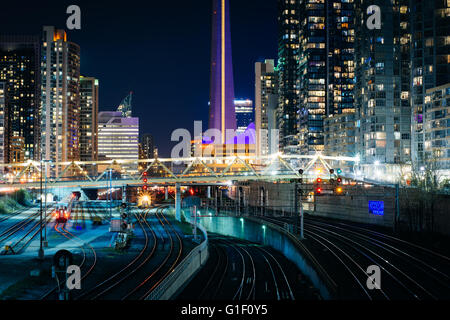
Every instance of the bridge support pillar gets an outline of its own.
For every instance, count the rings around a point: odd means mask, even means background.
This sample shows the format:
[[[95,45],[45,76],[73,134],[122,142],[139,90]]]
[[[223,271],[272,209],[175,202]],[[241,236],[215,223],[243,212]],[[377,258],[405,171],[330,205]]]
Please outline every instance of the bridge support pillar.
[[[181,222],[181,187],[180,183],[176,183],[175,185],[176,189],[175,194],[175,212],[176,220]]]

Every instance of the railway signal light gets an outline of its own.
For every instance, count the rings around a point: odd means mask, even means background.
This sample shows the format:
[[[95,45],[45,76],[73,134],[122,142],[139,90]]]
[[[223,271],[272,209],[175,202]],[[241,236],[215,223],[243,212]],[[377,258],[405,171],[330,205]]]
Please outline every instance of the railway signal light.
[[[145,185],[142,187],[145,192],[148,188],[147,185]]]
[[[320,195],[322,193],[322,189],[320,188],[316,188],[315,192],[316,190],[316,195]]]
[[[321,178],[317,178],[316,182],[317,180],[317,183],[321,183],[322,181],[322,179]]]
[[[146,179],[145,177],[143,180],[144,183],[147,183],[148,181],[147,177]]]
[[[334,169],[330,169],[330,174],[334,174]]]
[[[299,169],[298,171],[300,175],[303,175],[304,171],[303,169]]]
[[[342,178],[338,177],[340,178],[337,178],[337,183],[340,184],[342,183]]]
[[[337,174],[341,174],[342,172],[342,171],[339,167],[337,170]]]
[[[337,195],[338,194],[342,194],[343,192],[343,188],[342,187],[338,187],[335,189]]]
[[[146,177],[147,177],[148,173],[145,171],[144,173],[143,171],[143,176]]]
[[[127,205],[125,202],[121,204],[121,206],[124,210],[127,206]]]
[[[129,216],[125,213],[124,213],[121,215],[122,219],[125,219]]]

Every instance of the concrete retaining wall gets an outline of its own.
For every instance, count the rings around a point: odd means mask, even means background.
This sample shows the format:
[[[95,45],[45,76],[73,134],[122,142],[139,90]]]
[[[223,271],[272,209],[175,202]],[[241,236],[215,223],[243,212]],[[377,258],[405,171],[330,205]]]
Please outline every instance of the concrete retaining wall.
[[[330,299],[331,295],[330,292],[334,288],[330,288],[329,281],[323,273],[319,265],[310,260],[302,249],[294,240],[274,225],[270,224],[263,225],[258,222],[250,218],[245,218],[225,217],[222,216],[218,217],[208,217],[200,219],[201,224],[205,227],[207,231],[247,240],[269,246],[281,252],[299,268],[304,274],[310,278],[313,284],[320,292],[321,296],[325,299]]]
[[[328,194],[325,192],[333,192],[331,186],[323,185],[324,192],[321,196],[311,197],[304,196],[302,201],[305,212],[316,216],[327,217],[363,223],[392,227],[394,222],[395,206],[395,189],[387,187],[375,187],[367,188],[363,186],[354,186],[346,185],[342,186],[344,190],[343,195]],[[295,183],[250,182],[247,187],[249,190],[249,202],[250,206],[259,207],[264,206],[266,215],[270,215],[271,212],[289,215],[296,214],[295,199]],[[369,201],[384,201],[384,211],[383,215],[378,215],[374,214],[369,211]],[[307,194],[315,189],[313,185],[298,185]]]
[[[183,260],[180,264],[175,267],[174,271],[161,282],[151,293],[145,300],[169,300],[174,297],[179,290],[186,285],[203,266],[209,257],[208,242],[207,232],[202,226],[198,226],[198,228],[203,234],[205,240],[198,246],[191,251]],[[186,220],[190,222],[186,216]]]
[[[361,223],[377,225],[388,227],[393,227],[395,211],[395,196],[392,189],[390,190],[383,190],[381,187],[380,190],[372,190],[366,194],[361,194],[362,190],[352,190],[348,195],[338,196],[323,195],[316,198],[315,205],[305,211],[314,216],[318,216],[327,217]],[[375,214],[369,211],[369,201],[382,201],[384,205],[384,213],[381,215]]]

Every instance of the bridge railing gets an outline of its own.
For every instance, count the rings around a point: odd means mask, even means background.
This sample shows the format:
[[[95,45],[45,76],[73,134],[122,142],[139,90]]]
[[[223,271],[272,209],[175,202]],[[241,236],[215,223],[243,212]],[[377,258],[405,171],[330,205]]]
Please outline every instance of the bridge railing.
[[[139,183],[143,177],[143,173],[147,172],[148,183],[164,181],[171,183],[176,182],[181,182],[206,178],[221,181],[240,179],[254,179],[261,180],[288,179],[306,177],[312,174],[316,162],[328,169],[327,160],[335,159],[320,154],[315,156],[305,155],[289,155],[277,154],[262,157],[250,156],[216,157],[202,158],[122,160],[112,160],[95,162],[91,161],[83,162],[78,161],[55,163],[33,161],[17,164],[0,164],[0,171],[4,170],[3,175],[0,179],[4,185],[8,185],[38,187],[42,175],[46,172],[45,179],[48,184],[69,184],[74,181],[83,181],[89,184],[99,185],[108,181],[130,181]],[[334,157],[343,161],[356,162],[357,158]],[[299,167],[304,169],[303,175],[299,174]]]

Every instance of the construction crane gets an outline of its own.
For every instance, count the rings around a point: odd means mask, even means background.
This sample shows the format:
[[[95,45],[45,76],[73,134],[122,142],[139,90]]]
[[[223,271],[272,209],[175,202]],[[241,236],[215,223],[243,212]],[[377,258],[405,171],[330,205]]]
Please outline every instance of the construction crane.
[[[133,92],[130,92],[128,96],[123,99],[119,106],[118,105],[117,111],[122,113],[122,117],[128,118],[132,116],[132,98]]]

